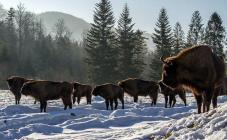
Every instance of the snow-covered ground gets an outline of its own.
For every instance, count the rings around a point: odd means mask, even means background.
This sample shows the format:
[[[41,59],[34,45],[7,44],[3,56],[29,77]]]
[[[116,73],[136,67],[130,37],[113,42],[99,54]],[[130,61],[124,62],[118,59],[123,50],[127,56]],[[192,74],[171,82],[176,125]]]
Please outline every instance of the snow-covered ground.
[[[132,98],[127,96],[125,98],[125,110],[120,109],[121,105],[119,102],[119,110],[110,111],[106,111],[103,99],[98,97],[93,97],[92,105],[86,105],[86,101],[84,98],[80,105],[74,105],[73,109],[64,111],[61,100],[48,102],[47,113],[39,113],[39,103],[34,105],[34,100],[29,97],[22,96],[21,103],[20,105],[14,105],[14,96],[8,91],[0,91],[0,140],[15,139],[21,139],[25,140],[36,139],[44,139],[48,140],[53,139],[78,139],[82,140],[95,139],[193,139],[207,139],[216,140],[227,139],[227,96],[223,96],[219,97],[219,107],[216,109],[212,109],[210,112],[202,114],[197,114],[196,104],[191,94],[187,95],[188,106],[184,106],[182,101],[177,97],[177,104],[175,108],[164,108],[164,100],[162,95],[159,96],[157,107],[150,107],[150,99],[141,97],[138,104],[133,102]]]

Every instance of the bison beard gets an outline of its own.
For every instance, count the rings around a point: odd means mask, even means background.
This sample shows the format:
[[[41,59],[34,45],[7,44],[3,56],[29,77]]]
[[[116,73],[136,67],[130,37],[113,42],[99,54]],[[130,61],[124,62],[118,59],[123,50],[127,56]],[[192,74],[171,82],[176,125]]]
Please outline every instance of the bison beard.
[[[95,96],[100,96],[104,98],[105,100],[106,106],[106,110],[108,110],[110,104],[111,110],[113,110],[113,101],[115,104],[115,109],[117,109],[118,103],[118,98],[121,101],[122,105],[122,109],[124,109],[124,92],[121,87],[117,86],[118,85],[111,84],[107,83],[109,84],[105,84],[97,86],[93,89],[92,94]]]
[[[135,78],[128,78],[128,79],[118,82],[118,85],[123,88],[124,92],[128,93],[130,96],[134,97],[134,102],[137,102],[138,100],[138,96],[150,96],[151,100],[152,100],[151,105],[156,105],[157,98],[158,94],[158,88],[159,88],[157,83],[153,81],[147,81]]]
[[[75,102],[77,97],[77,103],[80,104],[80,101],[81,97],[86,97],[87,101],[87,104],[91,104],[91,100],[92,94],[91,95],[92,89],[93,88],[89,85],[84,85],[77,82],[73,83],[74,88],[73,97],[73,105]]]
[[[195,98],[197,102],[198,109],[198,113],[201,113],[201,108],[203,104],[203,112],[209,111],[211,101],[212,97],[214,102],[217,101],[217,97],[213,96],[214,94],[214,89],[220,85],[223,81],[224,77],[224,63],[223,59],[215,55],[212,51],[209,46],[205,45],[200,45],[185,49],[180,52],[180,53],[175,56],[164,59],[160,59],[163,61],[162,82],[168,86],[172,88],[177,88],[178,86],[182,86],[187,89],[191,90],[194,94]]]
[[[71,83],[65,82],[61,82],[43,81],[31,81],[33,82],[28,82],[24,84],[21,90],[21,93],[27,96],[31,96],[37,100],[38,101],[40,101],[40,109],[41,113],[42,111],[46,112],[47,102],[49,100],[55,100],[61,98],[63,102],[64,106],[64,109],[67,109],[68,105],[70,109],[72,108],[72,104],[71,97],[73,90],[73,86]]]
[[[31,80],[23,78],[23,77],[16,76],[12,76],[8,78],[7,81],[8,86],[10,91],[14,94],[15,98],[15,104],[19,104],[20,103],[21,95],[20,91],[22,87],[25,82],[31,81]]]

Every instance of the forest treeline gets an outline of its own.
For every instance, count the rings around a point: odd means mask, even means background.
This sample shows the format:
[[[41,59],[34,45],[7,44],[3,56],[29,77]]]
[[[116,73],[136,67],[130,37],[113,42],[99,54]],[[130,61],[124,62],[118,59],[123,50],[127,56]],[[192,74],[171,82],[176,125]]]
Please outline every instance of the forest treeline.
[[[26,10],[23,4],[19,4],[16,9],[10,8],[5,16],[0,13],[0,88],[6,88],[6,84],[5,80],[8,76],[15,75],[19,75],[27,78],[40,79],[46,79],[60,81],[78,81],[83,83],[100,84],[108,82],[114,82],[130,77],[139,77],[145,79],[159,80],[161,75],[161,65],[160,57],[174,55],[184,48],[199,44],[208,44],[212,47],[213,51],[220,56],[224,56],[224,46],[226,42],[224,25],[220,16],[217,12],[213,13],[207,23],[204,23],[198,10],[192,14],[191,22],[189,24],[189,29],[186,35],[182,29],[181,25],[178,21],[173,28],[171,27],[166,9],[162,8],[159,14],[154,31],[151,36],[156,47],[153,52],[148,52],[145,41],[144,32],[139,29],[135,29],[133,19],[130,15],[130,8],[125,4],[119,19],[115,19],[110,0],[101,0],[95,6],[93,17],[93,22],[89,31],[85,33],[83,41],[77,41],[71,40],[71,33],[65,25],[64,20],[59,19],[53,28],[53,34],[49,34],[45,32],[45,28],[41,20],[36,18],[36,15]]]

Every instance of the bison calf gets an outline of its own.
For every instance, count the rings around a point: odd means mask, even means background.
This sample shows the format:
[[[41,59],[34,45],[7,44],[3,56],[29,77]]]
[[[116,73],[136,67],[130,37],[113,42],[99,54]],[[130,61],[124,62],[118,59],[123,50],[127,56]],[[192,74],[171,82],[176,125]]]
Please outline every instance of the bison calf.
[[[111,84],[107,83],[109,84],[105,84],[97,86],[93,89],[92,93],[94,96],[98,96],[98,95],[104,98],[105,99],[106,107],[107,111],[109,107],[110,104],[111,110],[113,110],[113,101],[115,104],[115,109],[117,109],[118,104],[118,100],[116,99],[119,99],[121,101],[122,105],[122,109],[124,109],[124,92],[121,87],[117,86],[118,85]]]
[[[12,76],[8,78],[7,81],[8,86],[10,91],[14,94],[15,98],[15,104],[19,104],[20,103],[21,95],[20,91],[22,87],[25,82],[31,81],[31,80],[23,78],[23,77],[16,76]]]
[[[134,102],[137,102],[138,100],[138,96],[150,96],[150,97],[152,101],[151,105],[156,105],[157,98],[158,94],[158,88],[159,88],[157,83],[153,81],[147,81],[135,78],[131,78],[118,82],[118,85],[123,88],[124,92],[128,93],[130,96],[134,97]]]
[[[77,102],[79,105],[81,97],[86,97],[87,101],[87,104],[91,104],[91,100],[92,94],[91,95],[92,89],[93,88],[89,85],[79,84],[81,83],[76,82],[74,83],[73,84],[74,88],[73,97],[73,105],[75,102],[77,97]]]
[[[168,99],[169,97],[169,105],[170,107],[174,107],[175,103],[176,103],[176,99],[175,96],[178,95],[179,95],[180,99],[181,98],[185,105],[186,107],[186,94],[183,89],[177,88],[179,89],[174,89],[174,90],[170,88],[165,85],[160,81],[159,84],[161,92],[164,96],[165,98],[165,108],[167,108]]]
[[[34,98],[38,101],[40,101],[40,109],[41,113],[42,111],[46,112],[47,102],[49,100],[55,100],[61,98],[63,102],[64,106],[64,109],[67,109],[67,107],[72,108],[72,104],[71,97],[73,90],[73,85],[70,83],[66,82],[62,82],[44,81],[32,81],[24,84],[21,90],[21,93],[27,96],[31,96]]]

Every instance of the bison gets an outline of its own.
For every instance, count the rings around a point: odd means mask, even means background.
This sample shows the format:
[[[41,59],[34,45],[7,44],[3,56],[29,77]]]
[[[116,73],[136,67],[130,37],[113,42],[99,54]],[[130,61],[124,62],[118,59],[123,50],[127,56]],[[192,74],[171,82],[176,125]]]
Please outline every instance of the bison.
[[[138,102],[138,96],[150,96],[150,97],[152,101],[151,105],[156,105],[156,103],[158,95],[158,91],[159,87],[157,83],[153,81],[147,81],[136,78],[128,78],[128,79],[118,82],[118,85],[123,88],[124,92],[128,93],[130,96],[134,97],[134,102]]]
[[[118,103],[118,98],[121,101],[122,105],[122,109],[124,109],[124,92],[122,88],[118,86],[113,84],[108,83],[106,84],[100,85],[95,87],[92,92],[92,93],[94,96],[98,96],[98,95],[104,98],[105,100],[106,106],[106,110],[108,110],[110,104],[111,110],[113,110],[113,101],[115,104],[115,109],[117,109]]]
[[[165,108],[167,108],[168,98],[169,96],[169,105],[170,107],[174,107],[174,106],[176,102],[176,100],[175,96],[178,95],[179,95],[180,99],[181,98],[185,105],[186,107],[186,95],[185,91],[181,88],[175,89],[174,90],[170,88],[165,85],[160,81],[159,84],[161,92],[164,96],[165,98]]]
[[[215,102],[214,91],[214,89],[219,86],[223,82],[224,76],[224,63],[223,59],[215,54],[208,45],[199,45],[189,48],[185,49],[180,52],[175,56],[169,57],[164,59],[161,57],[163,63],[162,78],[162,82],[166,85],[172,88],[176,88],[182,85],[186,89],[191,90],[194,94],[195,98],[197,102],[198,109],[198,113],[201,113],[201,108],[203,103],[203,112],[209,111],[212,98],[213,96]]]
[[[30,96],[34,98],[38,101],[40,102],[40,112],[44,111],[45,112],[46,112],[47,102],[49,100],[55,100],[61,98],[63,102],[64,106],[64,110],[66,110],[69,105],[70,110],[72,108],[72,104],[71,97],[73,90],[73,85],[70,83],[66,82],[62,82],[44,81],[32,81],[30,82],[26,82],[23,86],[21,90],[21,93],[26,96]]]
[[[74,88],[73,97],[73,105],[75,102],[77,97],[77,102],[79,105],[81,97],[86,97],[87,101],[87,104],[91,104],[91,100],[92,94],[91,95],[92,89],[93,88],[89,85],[79,84],[81,83],[76,82],[74,83],[73,84]]]
[[[22,77],[16,76],[12,76],[10,77],[6,80],[10,91],[14,94],[15,98],[15,104],[19,104],[20,103],[21,95],[20,91],[22,87],[25,82],[31,81],[30,79],[26,79]]]

